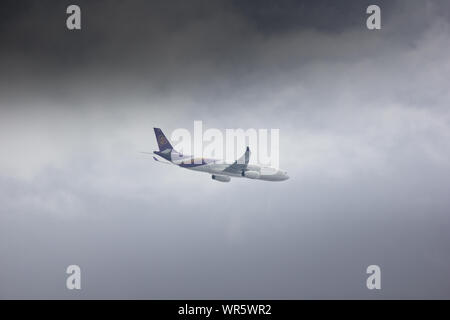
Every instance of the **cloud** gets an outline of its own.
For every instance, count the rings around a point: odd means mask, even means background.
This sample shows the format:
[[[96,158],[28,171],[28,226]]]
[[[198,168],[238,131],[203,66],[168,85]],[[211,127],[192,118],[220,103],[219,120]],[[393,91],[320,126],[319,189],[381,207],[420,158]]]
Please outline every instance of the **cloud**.
[[[278,5],[225,2],[172,3],[116,2],[112,6],[100,1],[93,4],[82,1],[83,31],[76,35],[64,30],[64,3],[53,7],[50,2],[12,7],[8,36],[3,22],[0,31],[2,38],[0,92],[0,239],[0,297],[134,298],[448,298],[448,225],[448,182],[450,147],[448,76],[450,70],[448,5],[441,2],[381,2],[383,26],[379,33],[365,30],[364,5],[357,1],[343,7],[321,0],[317,5],[286,1]],[[193,120],[202,120],[206,128],[280,128],[280,165],[289,172],[291,180],[274,184],[233,178],[230,184],[215,183],[208,175],[160,165],[138,152],[156,149],[152,127],[159,126],[168,133],[177,128],[193,129]],[[81,265],[84,282],[78,297],[64,290],[66,266],[75,263]],[[364,288],[367,265],[375,263],[382,267],[383,289],[376,297]]]

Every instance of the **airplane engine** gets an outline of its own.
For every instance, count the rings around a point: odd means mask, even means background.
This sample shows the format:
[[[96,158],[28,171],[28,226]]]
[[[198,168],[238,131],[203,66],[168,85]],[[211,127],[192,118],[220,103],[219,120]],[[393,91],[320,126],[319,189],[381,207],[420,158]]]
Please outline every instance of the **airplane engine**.
[[[212,179],[215,180],[222,182],[228,182],[232,179],[228,176],[218,175],[212,175]]]
[[[258,179],[260,177],[260,173],[256,171],[245,171],[244,174],[245,177],[252,179]]]

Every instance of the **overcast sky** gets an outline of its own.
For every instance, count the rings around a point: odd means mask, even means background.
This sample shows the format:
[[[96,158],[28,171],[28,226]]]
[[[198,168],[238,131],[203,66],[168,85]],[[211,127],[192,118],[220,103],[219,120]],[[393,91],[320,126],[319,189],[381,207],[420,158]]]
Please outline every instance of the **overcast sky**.
[[[0,298],[234,298],[344,298],[450,298],[450,10],[449,1],[226,1],[1,1],[0,20]],[[213,182],[209,175],[158,164],[138,151],[155,151],[154,125],[169,133],[178,128],[193,130],[193,120],[202,120],[205,128],[280,128],[280,165],[292,178],[280,183],[235,179],[228,183]],[[82,31],[66,30],[66,6],[76,2],[82,10]],[[65,286],[67,265],[79,264],[82,274],[82,290],[69,292]],[[381,8],[382,30],[373,31],[366,29],[367,5],[377,3]],[[366,289],[366,268],[373,263],[381,267],[382,290]]]

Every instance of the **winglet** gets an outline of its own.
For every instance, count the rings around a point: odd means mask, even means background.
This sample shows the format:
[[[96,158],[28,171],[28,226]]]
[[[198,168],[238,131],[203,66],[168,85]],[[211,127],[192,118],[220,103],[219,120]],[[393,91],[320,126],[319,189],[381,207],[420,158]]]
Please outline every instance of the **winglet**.
[[[240,157],[236,162],[237,164],[241,164],[248,165],[250,156],[251,154],[249,146],[247,146],[246,151],[243,156]]]

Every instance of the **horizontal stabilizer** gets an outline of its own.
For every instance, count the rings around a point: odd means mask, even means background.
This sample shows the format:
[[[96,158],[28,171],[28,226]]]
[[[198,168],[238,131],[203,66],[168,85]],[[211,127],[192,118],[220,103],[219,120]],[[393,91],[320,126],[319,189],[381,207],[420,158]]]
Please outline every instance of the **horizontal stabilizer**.
[[[153,155],[153,159],[158,162],[164,164],[173,164],[170,162],[162,161],[157,158],[154,156]]]

